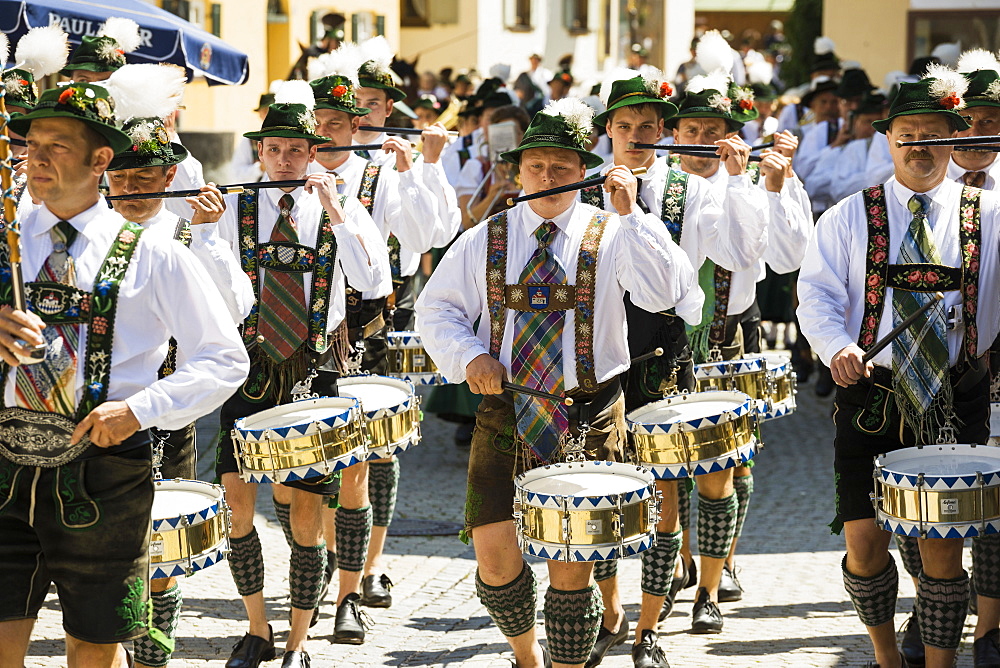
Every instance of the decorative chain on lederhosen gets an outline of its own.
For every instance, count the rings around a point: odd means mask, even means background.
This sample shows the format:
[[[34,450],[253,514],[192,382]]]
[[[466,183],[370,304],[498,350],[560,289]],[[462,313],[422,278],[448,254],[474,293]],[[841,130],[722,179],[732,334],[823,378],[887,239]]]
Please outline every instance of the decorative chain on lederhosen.
[[[168,352],[158,372],[158,377],[162,379],[167,376],[172,374],[176,369],[177,363],[177,343],[175,338],[171,337],[168,343]],[[190,248],[192,241],[191,221],[179,216],[173,237],[175,240],[179,241],[186,247]]]
[[[84,359],[84,389],[75,414],[75,422],[80,421],[107,398],[111,369],[112,347],[119,285],[126,272],[143,230],[141,226],[127,221],[122,227],[96,275],[93,292],[88,293],[71,286],[55,283],[28,283],[25,287],[27,305],[48,324],[82,323],[88,326],[86,349]],[[13,305],[13,290],[10,265],[10,250],[5,237],[0,234],[0,304]],[[9,366],[0,363],[0,377],[6,379]],[[4,405],[2,392],[0,392],[0,408]],[[39,308],[44,299],[45,307]]]
[[[249,347],[253,347],[258,330],[260,283],[260,269],[265,268],[291,272],[312,272],[311,294],[308,307],[309,317],[309,334],[306,347],[318,353],[326,352],[329,344],[326,330],[330,304],[330,292],[337,251],[337,245],[331,221],[325,211],[322,216],[315,249],[299,245],[267,243],[258,245],[258,209],[256,192],[241,193],[238,200],[239,212],[239,242],[241,267],[251,281],[255,296],[255,302],[250,313],[243,323],[243,341]],[[289,262],[282,259],[278,247],[294,250],[294,256]],[[346,201],[346,197],[341,196],[341,205]]]
[[[867,351],[876,341],[883,310],[886,288],[890,287],[922,292],[961,290],[963,302],[963,319],[965,326],[963,350],[968,359],[976,359],[978,351],[978,331],[976,323],[981,242],[980,203],[981,189],[963,186],[960,208],[959,242],[962,258],[962,269],[935,265],[890,265],[888,261],[890,240],[884,184],[863,190],[868,230],[864,310],[858,341],[858,346]]]
[[[599,210],[588,223],[579,251],[575,291],[575,314],[574,323],[576,368],[578,385],[586,391],[591,392],[596,390],[597,384],[593,342],[595,292],[598,255],[601,239],[610,214]],[[486,265],[486,287],[488,307],[490,316],[490,355],[499,361],[506,324],[507,290],[506,280],[507,250],[507,211],[487,219],[488,239]]]

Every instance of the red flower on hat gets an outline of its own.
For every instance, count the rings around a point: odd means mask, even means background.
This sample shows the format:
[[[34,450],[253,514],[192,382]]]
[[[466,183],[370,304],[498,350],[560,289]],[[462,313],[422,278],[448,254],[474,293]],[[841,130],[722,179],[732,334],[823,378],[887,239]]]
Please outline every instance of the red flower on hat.
[[[339,98],[343,96],[348,92],[346,86],[342,85],[337,85],[331,89],[331,94],[335,97]]]
[[[75,89],[71,88],[68,88],[59,95],[58,100],[59,104],[66,104],[70,98],[72,98],[75,93]]]
[[[137,152],[139,149],[138,145],[136,145],[134,144],[131,148],[131,149],[133,152]]]
[[[25,86],[29,85],[29,83],[28,81],[23,79],[19,79],[18,82],[20,85]]]
[[[739,103],[740,108],[745,111],[749,111],[754,108],[754,104],[752,100],[746,99],[742,99]]]
[[[659,97],[662,98],[670,96],[673,94],[673,89],[669,82],[665,81],[661,83],[659,90]]]
[[[962,101],[960,97],[953,91],[950,95],[944,97],[939,100],[940,104],[945,108],[950,110],[960,105]]]
[[[569,83],[572,79],[572,78],[568,73],[564,73],[560,75],[560,77],[563,81]]]
[[[124,57],[125,53],[125,51],[124,50],[119,48],[115,50],[118,55]]]

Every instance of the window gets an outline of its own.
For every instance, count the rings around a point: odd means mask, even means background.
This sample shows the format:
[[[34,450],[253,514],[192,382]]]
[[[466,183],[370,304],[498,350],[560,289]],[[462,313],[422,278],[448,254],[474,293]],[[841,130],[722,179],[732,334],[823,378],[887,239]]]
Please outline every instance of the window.
[[[589,0],[564,0],[564,24],[566,28],[570,33],[575,35],[584,34],[589,31],[589,26],[588,22],[589,14]]]
[[[930,54],[937,45],[944,43],[959,43],[963,51],[975,48],[980,48],[995,52],[1000,46],[1000,11],[993,10],[910,11],[909,16],[909,60]]]
[[[532,30],[531,14],[531,0],[504,0],[505,4],[504,8],[505,12],[505,25],[508,30],[515,31],[528,31]]]
[[[190,12],[190,2],[187,0],[163,0],[162,5],[163,9],[169,12],[187,20]]]
[[[430,23],[429,0],[400,0],[400,18],[401,26],[406,27],[429,27]]]
[[[221,3],[212,3],[210,7],[210,26],[209,26],[211,33],[217,37],[221,37]]]

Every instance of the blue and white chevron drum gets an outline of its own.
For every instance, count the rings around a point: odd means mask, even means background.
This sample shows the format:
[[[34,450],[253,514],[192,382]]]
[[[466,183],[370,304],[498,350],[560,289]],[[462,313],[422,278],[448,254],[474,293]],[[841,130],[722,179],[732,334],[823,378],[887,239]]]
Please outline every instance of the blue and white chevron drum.
[[[152,532],[150,544],[150,578],[156,579],[189,575],[224,560],[229,550],[229,510],[225,503],[223,487],[205,482],[180,479],[154,481],[154,498],[152,508]]]
[[[748,354],[747,359],[759,358],[765,361],[765,392],[766,400],[762,404],[761,422],[785,416],[795,411],[796,407],[797,381],[797,375],[792,368],[789,356],[772,352],[764,353]]]
[[[527,471],[515,479],[514,515],[520,547],[524,553],[550,560],[567,562],[611,560],[632,556],[650,548],[655,540],[655,526],[659,518],[659,500],[652,475],[645,469],[632,465],[602,461],[581,462],[552,464]]]
[[[762,357],[748,355],[744,358],[699,364],[694,367],[696,387],[697,391],[709,391],[714,390],[743,392],[758,402],[755,406],[759,412],[764,413],[770,409],[770,394],[767,379],[767,363]]]
[[[419,333],[412,331],[387,332],[388,356],[387,375],[409,381],[416,385],[441,385],[449,383],[439,372],[437,367],[431,358],[426,352]]]
[[[881,455],[875,459],[875,490],[872,496],[878,522],[885,530],[904,535],[931,538],[959,538],[1000,533],[1000,448],[970,444],[947,444],[906,448]]]
[[[236,421],[232,434],[241,477],[245,482],[260,483],[278,483],[326,477],[367,458],[367,439],[364,428],[364,419],[359,402],[352,397],[324,397],[283,404]]]
[[[676,479],[716,472],[744,464],[755,456],[760,446],[757,438],[758,410],[757,402],[745,393],[733,391],[708,391],[679,394],[647,405],[627,414],[628,431],[639,464],[650,469],[657,479]]]
[[[403,452],[419,442],[421,438],[419,400],[410,381],[375,375],[362,375],[340,378],[337,384],[340,396],[356,398],[360,403],[364,416],[364,427],[370,443],[368,447],[368,459],[379,459]]]

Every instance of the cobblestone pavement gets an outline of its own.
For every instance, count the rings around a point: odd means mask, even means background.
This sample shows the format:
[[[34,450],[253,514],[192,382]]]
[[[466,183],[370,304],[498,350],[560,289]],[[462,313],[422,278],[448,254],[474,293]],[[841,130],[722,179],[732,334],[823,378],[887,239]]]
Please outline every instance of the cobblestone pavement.
[[[673,615],[660,625],[660,638],[674,668],[732,666],[789,666],[806,667],[861,666],[869,659],[869,643],[843,588],[839,567],[843,540],[827,530],[833,513],[831,399],[816,399],[811,384],[801,388],[798,412],[763,426],[766,445],[755,468],[756,490],[738,556],[739,577],[746,591],[743,601],[722,605],[726,629],[717,636],[688,635],[693,588],[681,593]],[[510,667],[508,648],[474,594],[474,551],[452,536],[389,536],[385,565],[394,583],[392,609],[367,609],[374,623],[363,646],[332,645],[334,604],[332,591],[308,647],[315,666],[431,666]],[[453,425],[425,416],[422,444],[402,456],[402,476],[394,530],[414,529],[421,520],[461,523],[468,451],[452,443]],[[242,608],[228,569],[224,564],[200,572],[183,582],[184,606],[173,667],[223,668],[233,645],[246,630]],[[267,574],[265,597],[279,646],[288,630],[287,565],[289,553],[273,515],[268,493],[259,498],[257,525],[264,546]],[[37,624],[26,666],[64,666],[58,601],[51,592]],[[627,611],[633,624],[638,615],[639,561],[631,558],[620,565]],[[912,607],[913,587],[908,578],[902,577],[896,621],[899,627]],[[205,479],[212,465],[211,420],[203,420],[201,472]],[[615,648],[602,664],[610,668],[632,666],[627,645]],[[972,666],[970,623],[957,665]],[[543,562],[533,562],[542,588],[546,581]],[[261,665],[278,668],[278,661]]]

